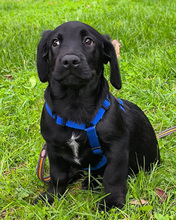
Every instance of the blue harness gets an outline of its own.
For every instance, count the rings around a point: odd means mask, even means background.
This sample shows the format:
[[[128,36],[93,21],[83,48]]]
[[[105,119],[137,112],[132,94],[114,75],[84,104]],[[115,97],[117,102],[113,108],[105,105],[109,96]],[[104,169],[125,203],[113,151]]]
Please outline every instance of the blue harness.
[[[89,128],[85,123],[81,123],[79,124],[70,120],[69,120],[65,122],[64,119],[57,115],[53,114],[52,113],[47,103],[45,103],[45,106],[48,113],[56,122],[58,125],[65,126],[76,129],[86,131],[91,148],[93,153],[102,157],[102,159],[97,163],[95,167],[91,167],[90,169],[92,170],[96,170],[102,167],[107,163],[107,159],[105,155],[103,154],[98,138],[96,130],[96,126],[97,124],[102,118],[105,112],[109,109],[110,105],[109,97],[107,95],[107,97],[104,101],[98,112],[94,118],[91,122],[91,126]],[[122,100],[118,99],[117,100],[120,108],[124,111],[123,104]],[[88,170],[90,168],[85,168],[85,170]]]

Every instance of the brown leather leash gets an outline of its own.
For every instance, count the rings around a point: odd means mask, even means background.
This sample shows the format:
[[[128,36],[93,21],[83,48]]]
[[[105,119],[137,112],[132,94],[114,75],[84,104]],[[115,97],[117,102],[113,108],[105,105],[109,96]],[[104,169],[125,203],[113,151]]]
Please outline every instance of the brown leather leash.
[[[49,183],[51,179],[50,176],[48,176],[44,177],[44,167],[47,156],[47,146],[45,142],[44,144],[41,151],[38,162],[37,167],[37,174],[38,178],[44,182]],[[175,132],[176,130],[176,126],[175,126],[173,127],[172,127],[168,129],[163,131],[157,135],[155,136],[159,139],[171,134]]]

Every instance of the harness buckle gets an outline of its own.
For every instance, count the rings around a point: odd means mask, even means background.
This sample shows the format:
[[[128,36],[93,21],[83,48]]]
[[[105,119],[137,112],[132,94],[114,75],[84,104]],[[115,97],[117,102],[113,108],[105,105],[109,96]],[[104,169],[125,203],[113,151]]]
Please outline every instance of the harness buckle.
[[[63,124],[60,125],[63,127],[65,127],[67,121],[64,119],[63,120]]]
[[[54,119],[56,122],[58,124],[63,127],[65,127],[67,121],[64,119],[63,119],[60,117],[56,115],[53,116],[55,116]]]
[[[108,96],[103,103],[102,106],[103,109],[107,111],[110,107],[110,100]]]

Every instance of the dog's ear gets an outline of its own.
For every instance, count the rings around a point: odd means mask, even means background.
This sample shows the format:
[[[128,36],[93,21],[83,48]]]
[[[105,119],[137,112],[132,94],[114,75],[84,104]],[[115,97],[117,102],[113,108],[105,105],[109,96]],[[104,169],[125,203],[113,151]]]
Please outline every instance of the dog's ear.
[[[117,89],[120,89],[121,87],[121,79],[119,67],[116,54],[115,52],[115,48],[114,47],[110,41],[110,37],[108,35],[104,35],[104,50],[103,61],[106,65],[108,61],[109,62],[110,62],[111,73],[110,74],[110,81],[113,86]]]
[[[47,82],[49,79],[49,59],[48,61],[49,48],[48,44],[49,40],[49,34],[53,31],[49,30],[46,30],[48,31],[43,32],[42,37],[39,42],[37,50],[37,69],[39,78],[41,81],[42,82]]]

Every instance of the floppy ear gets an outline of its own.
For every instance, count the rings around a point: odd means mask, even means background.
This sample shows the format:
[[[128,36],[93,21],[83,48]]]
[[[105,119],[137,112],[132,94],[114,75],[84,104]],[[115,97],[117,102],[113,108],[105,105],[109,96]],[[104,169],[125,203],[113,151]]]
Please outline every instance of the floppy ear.
[[[49,30],[44,32],[43,31],[42,37],[39,42],[37,50],[37,68],[39,79],[43,82],[45,82],[49,80],[49,66],[48,55],[49,51],[48,44],[48,40],[49,34],[53,31]]]
[[[110,37],[107,35],[105,35],[104,38],[105,39],[104,42],[104,63],[107,64],[107,62],[110,62],[111,73],[110,74],[110,81],[113,86],[117,89],[120,89],[121,87],[121,79],[119,67],[118,63],[117,58],[114,47],[110,41]]]

